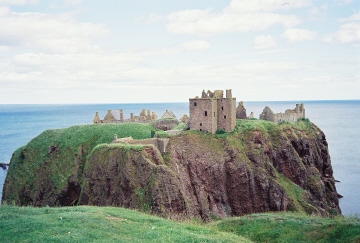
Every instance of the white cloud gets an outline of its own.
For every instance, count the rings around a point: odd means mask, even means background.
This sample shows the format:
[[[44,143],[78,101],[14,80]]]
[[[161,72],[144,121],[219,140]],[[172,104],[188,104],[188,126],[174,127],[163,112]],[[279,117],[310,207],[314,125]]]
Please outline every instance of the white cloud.
[[[260,35],[255,38],[254,45],[254,49],[265,49],[270,48],[274,46],[275,46],[275,41],[272,37],[271,35]]]
[[[288,1],[280,0],[250,0],[252,1],[246,0],[232,0],[228,8],[226,8],[225,12],[237,13],[260,12],[269,12],[277,10],[288,10],[286,9],[305,7],[311,5],[311,1],[307,0]]]
[[[310,30],[304,29],[289,29],[284,32],[282,36],[290,41],[294,42],[299,41],[307,41],[315,39],[316,35],[316,32]]]
[[[283,0],[269,0],[265,1],[259,0],[254,0],[250,1],[246,0],[232,0],[229,5],[222,11],[217,12],[212,9],[190,9],[174,12],[167,16],[168,23],[166,27],[169,32],[177,34],[184,34],[206,36],[232,32],[239,32],[258,31],[267,29],[275,25],[281,25],[287,28],[292,28],[301,22],[301,20],[298,16],[291,14],[285,14],[280,12],[295,8],[300,8],[312,5],[309,0],[299,0],[285,4]]]
[[[211,45],[208,42],[200,40],[195,40],[193,41],[187,42],[182,45],[183,48],[188,51],[200,51],[204,50],[209,49]]]
[[[340,19],[340,22],[349,22],[356,21],[360,21],[360,10],[359,12],[352,15],[346,18],[344,18]]]
[[[84,1],[82,0],[64,0],[64,5],[67,6],[79,5],[80,4]]]
[[[22,6],[30,4],[35,4],[39,2],[39,0],[0,0],[0,5],[22,5]]]
[[[93,40],[105,37],[109,34],[108,28],[102,25],[97,24],[76,22],[70,15],[54,15],[29,12],[25,13],[18,13],[10,11],[8,8],[0,8],[0,45],[27,48],[57,52],[74,52],[91,49],[93,48]]]
[[[261,13],[241,14],[243,15],[222,13],[220,14],[212,13],[208,10],[186,10],[173,13],[168,16],[167,31],[177,34],[206,35],[214,35],[229,32],[243,32],[263,30],[277,24],[283,25],[288,28],[296,25],[300,22],[299,18],[293,15],[284,15],[272,13]]]
[[[324,40],[328,42],[353,43],[352,44],[360,43],[360,12],[359,12],[352,15],[347,18],[343,18],[339,20],[339,21],[343,23],[338,31],[325,37]]]

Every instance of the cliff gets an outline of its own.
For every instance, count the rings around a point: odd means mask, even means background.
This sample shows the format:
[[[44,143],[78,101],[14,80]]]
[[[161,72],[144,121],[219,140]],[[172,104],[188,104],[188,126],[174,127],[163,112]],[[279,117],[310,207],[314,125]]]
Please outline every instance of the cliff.
[[[4,187],[3,200],[8,203],[14,202],[18,205],[49,206],[87,205],[110,206],[120,206],[154,213],[165,217],[180,218],[199,217],[206,220],[216,217],[233,216],[259,212],[276,211],[302,211],[310,214],[325,215],[341,213],[325,135],[318,127],[307,120],[277,125],[271,122],[255,120],[238,120],[234,132],[214,135],[196,131],[187,131],[182,134],[170,137],[166,152],[162,154],[152,145],[110,144],[114,133],[121,137],[131,136],[136,139],[150,138],[156,129],[149,125],[137,124],[119,124],[78,126],[65,129],[46,131],[15,152],[12,158]]]

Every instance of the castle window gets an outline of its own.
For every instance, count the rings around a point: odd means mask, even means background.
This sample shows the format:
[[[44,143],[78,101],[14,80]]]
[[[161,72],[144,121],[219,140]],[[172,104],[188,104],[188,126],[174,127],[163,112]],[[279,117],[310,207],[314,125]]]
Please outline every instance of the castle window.
[[[224,119],[226,119],[226,115],[225,114]]]
[[[204,115],[207,116],[207,111],[205,111]]]
[[[222,110],[224,110],[224,107],[222,105]]]
[[[214,111],[214,113],[214,118],[216,115]]]
[[[202,126],[202,123],[200,123],[200,126]]]
[[[198,103],[194,102],[194,106],[197,106],[197,104]]]

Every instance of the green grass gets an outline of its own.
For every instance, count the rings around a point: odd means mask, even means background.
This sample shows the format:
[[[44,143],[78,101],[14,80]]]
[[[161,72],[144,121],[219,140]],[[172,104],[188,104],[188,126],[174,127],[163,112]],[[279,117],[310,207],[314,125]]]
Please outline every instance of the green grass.
[[[360,219],[356,217],[347,218],[343,217],[329,218],[314,217],[296,213],[273,213],[255,214],[219,220],[209,223],[204,223],[197,220],[178,222],[123,208],[82,206],[55,208],[45,207],[41,208],[25,207],[18,207],[3,205],[0,209],[0,220],[1,242],[253,242],[360,242]]]
[[[1,242],[112,242],[221,242],[251,242],[240,236],[210,228],[195,221],[185,222],[181,223],[122,208],[106,207],[93,207],[87,206],[75,207],[53,208],[46,207],[42,208],[3,206],[0,207],[0,218]]]
[[[171,130],[186,130],[188,127],[188,125],[182,122],[178,122],[180,123],[175,127]]]
[[[66,186],[68,179],[72,176],[76,176],[80,182],[87,157],[97,145],[101,144],[112,143],[115,133],[119,138],[132,136],[135,139],[142,139],[151,138],[153,134],[158,130],[150,124],[128,123],[122,124],[101,124],[74,126],[63,129],[46,130],[38,136],[33,139],[26,145],[16,150],[11,161],[11,165],[8,175],[10,181],[17,181],[16,186],[6,192],[11,201],[15,199],[17,204],[22,205],[29,203],[27,198],[19,198],[23,191],[29,191],[29,194],[37,187],[41,180],[48,180],[48,184],[56,184],[54,193],[58,193]],[[49,146],[57,146],[57,151],[51,154],[48,153]],[[48,175],[48,178],[39,178],[35,172]],[[130,148],[128,145],[127,149],[139,149],[134,146]],[[17,173],[12,173],[13,169]],[[121,145],[112,145],[116,147]]]
[[[337,217],[332,219],[330,218],[312,217],[296,213],[268,213],[266,214],[254,214],[236,218],[231,218],[215,223],[214,225],[217,229],[246,237],[256,242],[339,242],[360,242],[360,219],[356,217],[352,218]]]

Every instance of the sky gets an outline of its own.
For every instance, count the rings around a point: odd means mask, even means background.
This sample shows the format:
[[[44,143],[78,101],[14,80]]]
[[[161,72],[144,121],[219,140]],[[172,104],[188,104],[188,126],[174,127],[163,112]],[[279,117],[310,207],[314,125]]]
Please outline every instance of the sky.
[[[87,0],[0,0],[0,104],[50,104],[187,102],[189,98],[201,95],[202,90],[232,89],[233,96],[239,101],[284,101],[360,99],[360,0],[233,0],[229,1],[209,0],[183,0],[179,1],[147,0]]]

